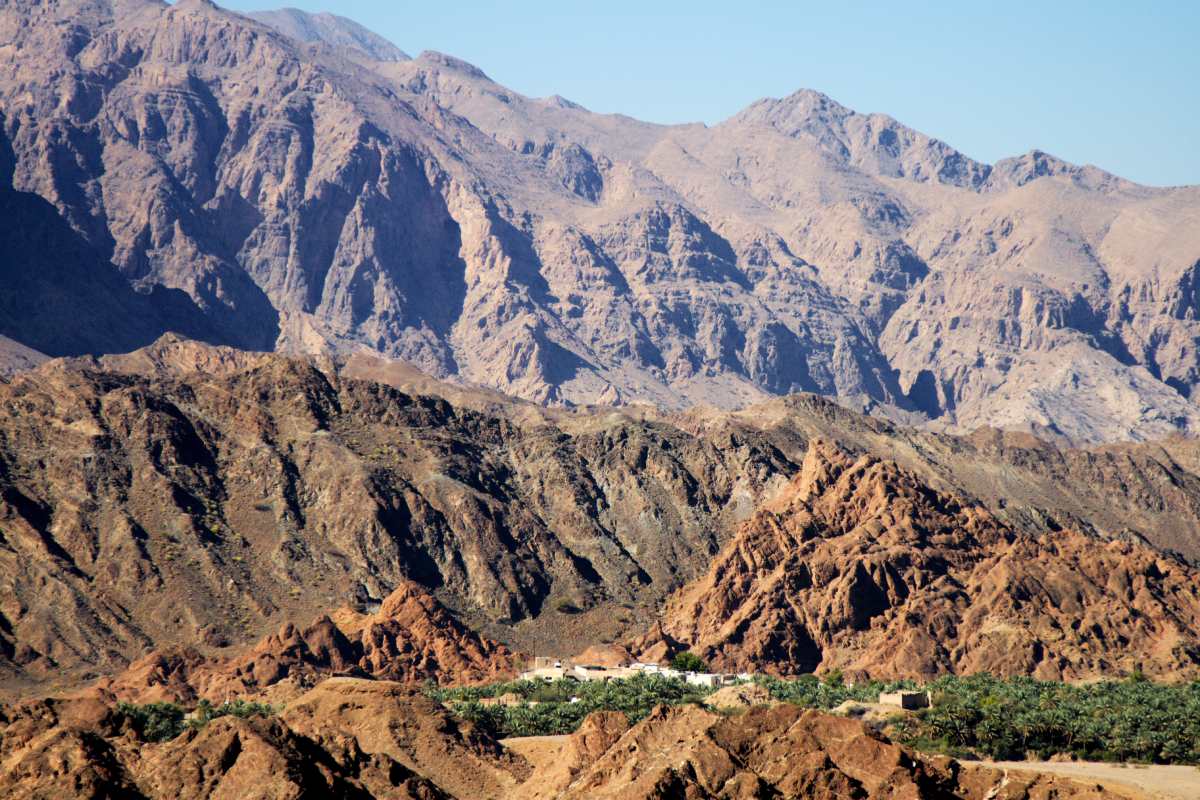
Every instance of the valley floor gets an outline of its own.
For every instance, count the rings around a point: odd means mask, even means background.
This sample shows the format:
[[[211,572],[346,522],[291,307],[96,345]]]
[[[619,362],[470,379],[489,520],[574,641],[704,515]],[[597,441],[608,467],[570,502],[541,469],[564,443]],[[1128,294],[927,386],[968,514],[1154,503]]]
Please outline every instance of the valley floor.
[[[1088,762],[1049,762],[1029,761],[1021,762],[1005,761],[1001,762],[980,762],[985,766],[998,769],[1026,772],[1048,773],[1101,785],[1110,792],[1127,795],[1132,800],[1195,800],[1200,797],[1200,767],[1180,765],[1143,765]]]
[[[1046,773],[1076,780],[1082,784],[1098,784],[1108,791],[1132,800],[1197,800],[1200,796],[1200,767],[1181,765],[1144,765],[1089,762],[1009,761],[996,762],[984,761],[975,764],[1001,770],[1028,773]],[[568,735],[510,737],[501,741],[505,748],[529,761],[534,766],[535,772],[554,772],[554,765],[563,763],[563,749],[572,737]],[[526,787],[530,797],[537,796],[536,785]]]

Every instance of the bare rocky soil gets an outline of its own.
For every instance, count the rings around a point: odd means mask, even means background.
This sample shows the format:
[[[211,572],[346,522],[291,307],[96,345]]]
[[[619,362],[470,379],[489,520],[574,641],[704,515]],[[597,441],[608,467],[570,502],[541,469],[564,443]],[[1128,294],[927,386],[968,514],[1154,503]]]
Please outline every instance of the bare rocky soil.
[[[1023,773],[1039,773],[1062,776],[1083,783],[1100,783],[1118,795],[1135,800],[1191,800],[1200,795],[1200,770],[1193,766],[1173,765],[1117,764],[1089,762],[984,762],[987,768]]]

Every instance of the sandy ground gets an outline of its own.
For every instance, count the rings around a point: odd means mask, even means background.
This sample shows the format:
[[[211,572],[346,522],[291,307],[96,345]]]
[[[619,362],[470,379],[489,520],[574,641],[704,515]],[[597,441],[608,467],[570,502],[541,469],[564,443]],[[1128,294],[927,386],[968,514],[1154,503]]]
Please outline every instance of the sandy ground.
[[[1200,800],[1200,768],[1192,766],[1126,765],[1089,762],[982,762],[985,766],[1016,771],[1027,771],[1046,772],[1096,783],[1110,791],[1126,794],[1133,800]]]
[[[570,737],[565,735],[553,735],[505,739],[500,742],[512,752],[524,757],[534,768],[529,778],[512,794],[512,800],[554,800],[560,793],[559,789],[571,780],[570,757],[564,757],[564,747]]]
[[[545,736],[537,736],[510,738],[499,740],[502,746],[524,757],[536,768],[546,767],[559,758],[564,743],[569,739],[569,735],[549,735]]]

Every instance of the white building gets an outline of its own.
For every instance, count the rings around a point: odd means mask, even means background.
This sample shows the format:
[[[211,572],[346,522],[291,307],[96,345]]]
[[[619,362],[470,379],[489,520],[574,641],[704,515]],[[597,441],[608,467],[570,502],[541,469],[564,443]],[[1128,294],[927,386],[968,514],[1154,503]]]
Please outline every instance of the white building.
[[[518,676],[522,680],[539,680],[548,682],[562,679],[567,677],[567,672],[562,666],[556,667],[540,667],[524,671]]]
[[[718,688],[722,686],[733,684],[737,682],[738,676],[732,674],[718,673],[702,673],[688,672],[685,677],[686,682],[690,684],[711,688]]]
[[[605,681],[632,677],[638,673],[633,669],[626,667],[615,667],[611,668],[595,665],[574,665],[571,675],[580,681]]]

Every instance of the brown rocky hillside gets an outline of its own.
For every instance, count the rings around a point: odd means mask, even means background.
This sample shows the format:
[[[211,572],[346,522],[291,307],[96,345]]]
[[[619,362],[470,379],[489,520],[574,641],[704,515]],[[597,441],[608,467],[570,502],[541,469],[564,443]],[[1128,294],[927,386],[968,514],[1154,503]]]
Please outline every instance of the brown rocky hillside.
[[[1166,678],[1200,673],[1200,569],[1127,538],[1104,541],[1071,530],[1017,531],[982,507],[933,490],[912,474],[873,456],[856,457],[816,441],[788,489],[746,521],[703,577],[683,588],[669,600],[660,625],[637,645],[653,654],[687,647],[722,669],[802,673],[839,669],[878,676],[931,678],[943,673],[987,673],[1073,680],[1140,670]]]
[[[524,653],[570,653],[641,632],[668,594],[701,575],[742,522],[790,485],[816,438],[851,454],[895,461],[918,482],[994,519],[997,527],[1050,545],[1045,558],[1085,559],[1121,560],[1120,547],[1129,547],[1133,576],[1165,550],[1200,557],[1200,450],[1191,439],[1068,450],[1026,436],[983,431],[966,438],[928,434],[850,412],[814,396],[794,396],[735,413],[698,410],[677,416],[648,410],[549,410],[486,392],[446,386],[424,375],[367,358],[313,360],[238,351],[169,338],[129,355],[52,362],[0,382],[0,671],[5,689],[63,686],[121,671],[150,652],[195,648],[203,655],[226,659],[290,624],[301,626],[344,605],[365,611],[412,581],[471,627]]]
[[[207,656],[192,647],[152,653],[133,663],[127,670],[86,689],[84,694],[137,702],[163,701],[192,703],[202,698],[217,704],[230,700],[260,698],[275,703],[289,700],[332,674],[354,675],[410,685],[483,683],[513,678],[526,659],[468,629],[415,584],[404,583],[387,597],[374,614],[363,614],[345,607],[302,628],[289,623],[249,648],[224,656]]]
[[[406,581],[416,581],[473,621],[508,631],[521,622],[548,636],[596,635],[588,620],[556,609],[647,604],[690,575],[719,543],[734,494],[755,497],[789,465],[765,442],[733,447],[686,434],[677,428],[614,414],[525,422],[455,407],[440,398],[410,396],[385,385],[343,378],[332,365],[165,340],[157,348],[106,361],[54,362],[0,385],[0,666],[12,679],[64,680],[81,670],[114,671],[155,647],[246,645],[289,622],[300,623],[350,602],[361,608],[380,602]]]

